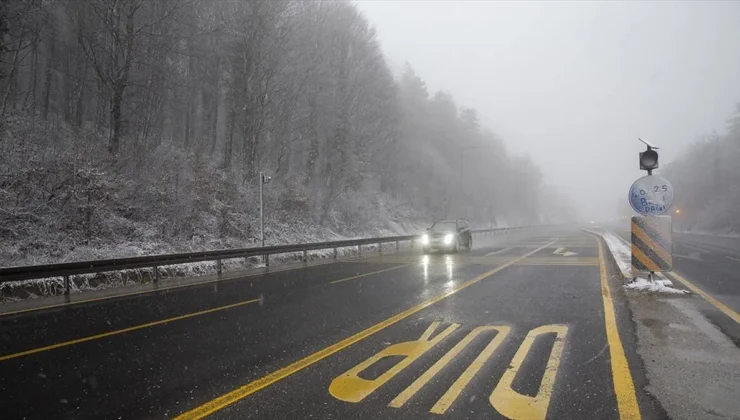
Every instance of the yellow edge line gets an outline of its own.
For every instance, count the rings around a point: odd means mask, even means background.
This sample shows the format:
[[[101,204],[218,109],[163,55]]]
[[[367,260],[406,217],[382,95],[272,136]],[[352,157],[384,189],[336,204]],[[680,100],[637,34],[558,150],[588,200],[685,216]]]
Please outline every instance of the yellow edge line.
[[[176,417],[177,420],[201,419],[234,403],[258,391],[332,355],[347,347],[368,337],[462,290],[545,248],[555,242],[551,242],[545,245],[494,269],[482,274],[439,295],[353,335],[263,377],[233,390]]]
[[[702,290],[686,279],[678,274],[674,272],[664,273],[684,284],[687,287],[693,292],[701,296],[711,304],[724,313],[732,319],[737,323],[740,324],[740,315],[736,312]]]
[[[617,326],[616,315],[608,283],[608,279],[603,254],[603,246],[600,240],[598,244],[599,254],[601,285],[604,308],[605,325],[610,355],[613,382],[618,405],[619,414],[621,419],[639,420],[641,415],[637,401],[633,380]]]
[[[130,332],[159,325],[219,311],[233,308],[257,302],[261,299],[252,299],[249,300],[206,310],[192,313],[139,325],[86,337],[59,343],[47,346],[16,353],[0,356],[0,361],[12,359],[55,349],[82,343],[99,339],[111,336]]]
[[[406,267],[414,263],[409,263],[401,265],[372,272],[362,274],[350,277],[332,281],[329,283],[334,284],[339,283],[365,277],[376,274],[393,270]]]

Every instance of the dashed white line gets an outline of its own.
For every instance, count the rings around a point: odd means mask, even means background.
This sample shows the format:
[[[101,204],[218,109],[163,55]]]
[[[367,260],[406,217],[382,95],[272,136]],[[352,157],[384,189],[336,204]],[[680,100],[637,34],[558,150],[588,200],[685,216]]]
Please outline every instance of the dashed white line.
[[[490,252],[485,255],[486,256],[492,256],[497,254],[502,253],[511,249],[512,248],[503,248],[503,249],[495,251]]]

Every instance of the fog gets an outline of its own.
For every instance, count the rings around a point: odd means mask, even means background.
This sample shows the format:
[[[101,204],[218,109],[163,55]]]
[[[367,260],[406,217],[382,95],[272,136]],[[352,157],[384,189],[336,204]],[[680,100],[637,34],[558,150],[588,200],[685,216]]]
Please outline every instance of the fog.
[[[643,174],[637,167],[637,153],[644,148],[636,139],[641,136],[661,146],[661,167],[678,157],[689,143],[715,129],[722,134],[740,96],[740,2],[496,2],[370,1],[355,2],[378,31],[379,40],[394,70],[400,72],[407,61],[426,82],[431,89],[448,91],[460,104],[476,108],[482,125],[493,129],[514,152],[529,154],[545,174],[545,182],[567,193],[583,218],[611,217],[625,202],[630,183]]]
[[[628,212],[626,196],[631,182],[638,176],[639,136],[661,146],[662,171],[674,184],[683,229],[740,232],[740,145],[740,19],[740,3],[599,2],[595,3],[243,0],[203,1],[181,0],[61,0],[50,2],[7,0],[0,3],[0,264],[9,265],[260,245],[263,222],[266,245],[414,233],[442,218],[462,218],[477,227],[522,226],[605,219]],[[691,157],[672,165],[695,139],[710,139],[690,150]]]

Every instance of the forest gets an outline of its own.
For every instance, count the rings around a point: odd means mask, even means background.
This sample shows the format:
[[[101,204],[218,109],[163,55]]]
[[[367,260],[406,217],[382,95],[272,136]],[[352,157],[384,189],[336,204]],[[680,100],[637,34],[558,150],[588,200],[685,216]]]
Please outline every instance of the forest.
[[[230,0],[3,0],[0,9],[0,266],[184,250],[256,245],[259,234],[258,174],[263,171],[273,179],[265,187],[266,243],[277,243],[410,232],[441,217],[460,217],[482,226],[534,224],[556,220],[569,212],[544,187],[543,175],[528,157],[511,154],[490,127],[481,127],[476,110],[459,105],[445,91],[431,92],[410,65],[397,75],[389,68],[371,23],[348,1]],[[729,178],[719,180],[739,191]]]
[[[727,133],[720,135],[715,131],[692,144],[677,161],[668,164],[663,174],[674,186],[676,199],[672,213],[674,226],[674,230],[685,231],[694,231],[702,233],[740,234],[740,179],[740,103],[728,121]]]

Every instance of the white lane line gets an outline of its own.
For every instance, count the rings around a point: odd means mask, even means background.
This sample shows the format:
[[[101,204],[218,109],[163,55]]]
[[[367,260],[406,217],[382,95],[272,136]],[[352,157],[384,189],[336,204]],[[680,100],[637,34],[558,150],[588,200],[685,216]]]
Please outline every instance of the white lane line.
[[[505,248],[497,251],[493,251],[486,254],[485,256],[492,256],[497,254],[502,253],[511,249],[512,248]]]
[[[725,256],[726,258],[736,261],[740,262],[740,259],[735,257],[729,256]]]
[[[688,248],[690,248],[701,252],[707,254],[712,252],[706,249],[693,245],[686,243],[682,243],[679,245],[682,245]]]

